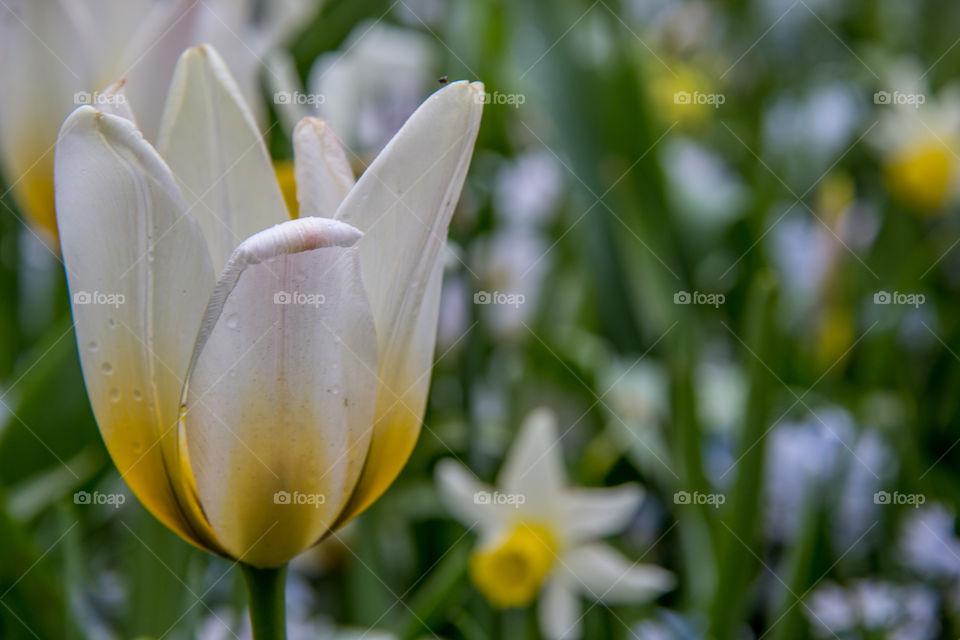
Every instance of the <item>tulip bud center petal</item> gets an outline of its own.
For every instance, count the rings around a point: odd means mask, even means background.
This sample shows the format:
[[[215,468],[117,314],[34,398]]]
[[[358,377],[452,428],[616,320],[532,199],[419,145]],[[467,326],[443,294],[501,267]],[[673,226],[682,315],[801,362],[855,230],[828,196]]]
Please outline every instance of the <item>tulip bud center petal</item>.
[[[536,597],[556,558],[556,539],[547,528],[536,524],[518,523],[515,527],[493,543],[475,553],[470,562],[470,578],[492,604],[503,608],[527,606]]]
[[[281,223],[247,238],[231,255],[213,290],[198,337],[184,388],[179,435],[184,446],[180,457],[210,526],[230,556],[259,568],[278,567],[322,538],[328,532],[354,490],[369,449],[376,401],[377,361],[375,328],[361,277],[357,242],[362,234],[352,226],[329,219],[305,218]]]

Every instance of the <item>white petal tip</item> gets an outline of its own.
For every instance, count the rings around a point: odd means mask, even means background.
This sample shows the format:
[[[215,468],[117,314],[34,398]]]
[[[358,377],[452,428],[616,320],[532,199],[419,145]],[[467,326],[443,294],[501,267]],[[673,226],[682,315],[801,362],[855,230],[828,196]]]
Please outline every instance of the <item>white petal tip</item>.
[[[346,223],[332,219],[313,217],[305,217],[275,225],[248,238],[237,247],[235,254],[243,254],[246,263],[257,263],[275,256],[332,247],[350,247],[357,243],[363,234],[356,228]]]

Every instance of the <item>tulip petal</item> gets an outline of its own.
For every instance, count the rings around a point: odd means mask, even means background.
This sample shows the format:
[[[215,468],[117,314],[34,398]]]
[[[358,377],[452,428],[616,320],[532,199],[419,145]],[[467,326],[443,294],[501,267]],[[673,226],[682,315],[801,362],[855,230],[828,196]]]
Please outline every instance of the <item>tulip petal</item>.
[[[345,518],[358,514],[384,492],[408,459],[419,434],[429,382],[435,339],[441,278],[440,266],[447,230],[467,172],[481,117],[483,89],[482,83],[456,82],[435,93],[416,111],[365,172],[341,204],[336,217],[364,231],[364,238],[359,242],[363,277],[377,329],[380,379],[375,433],[368,462]]]
[[[571,640],[581,637],[581,606],[575,591],[561,581],[551,580],[545,587],[538,608],[538,618],[544,637],[548,640]]]
[[[215,281],[201,231],[189,215],[169,169],[130,121],[85,107],[78,108],[64,123],[56,149],[58,219],[85,384],[103,438],[120,472],[138,498],[169,527],[194,544],[218,551],[215,541],[208,540],[182,510],[171,490],[169,467],[176,462],[176,430],[181,389],[202,315]]]
[[[256,567],[280,566],[322,538],[344,506],[362,469],[372,432],[377,371],[375,329],[361,278],[358,249],[354,245],[361,235],[354,227],[328,219],[303,218],[289,221],[252,236],[238,247],[218,280],[199,335],[184,398],[185,412],[180,431],[184,466],[191,469],[196,493],[212,528],[230,555]]]
[[[253,116],[244,101],[224,62],[211,46],[200,46],[184,52],[175,70],[160,129],[158,149],[173,171],[210,248],[215,272],[221,271],[235,248],[245,239],[288,218],[283,198],[275,178],[272,163]]]
[[[136,126],[137,122],[131,107],[128,101],[125,90],[125,81],[121,80],[110,85],[106,88],[98,93],[96,97],[96,106],[102,113],[113,115],[127,119]]]
[[[82,82],[86,69],[78,62],[82,60],[80,43],[73,37],[69,11],[55,10],[34,0],[10,0],[0,3],[0,63],[3,69],[3,89],[0,93],[0,156],[6,181],[15,197],[19,210],[25,214],[52,245],[56,245],[56,228],[53,179],[54,146],[59,128],[77,100],[84,99],[85,94],[74,94],[84,88]]]
[[[557,436],[556,416],[550,409],[540,408],[534,410],[525,418],[515,442],[509,452],[499,475],[497,484],[505,493],[524,496],[524,510],[530,517],[552,522],[560,519],[561,495],[566,483],[562,454],[562,447]]]
[[[675,579],[672,573],[654,565],[633,563],[609,545],[599,543],[582,546],[571,551],[564,557],[564,566],[568,574],[567,580],[576,586],[588,597],[608,604],[624,604],[646,602],[673,588],[675,584]]]
[[[346,195],[353,187],[355,182],[353,173],[342,146],[324,120],[317,118],[303,118],[296,127],[293,138],[295,157],[295,174],[297,186],[297,199],[300,206],[300,216],[311,216],[332,218]]]
[[[635,515],[644,495],[643,489],[637,484],[626,484],[612,488],[584,489],[574,489],[567,491],[563,501],[562,512],[562,519],[567,540],[572,544],[577,544],[618,533],[627,527]]]

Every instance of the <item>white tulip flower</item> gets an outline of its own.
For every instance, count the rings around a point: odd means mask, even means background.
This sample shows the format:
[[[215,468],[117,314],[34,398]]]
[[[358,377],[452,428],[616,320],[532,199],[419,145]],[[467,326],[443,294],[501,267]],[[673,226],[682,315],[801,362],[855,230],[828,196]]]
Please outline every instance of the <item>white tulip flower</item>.
[[[301,218],[291,220],[253,117],[219,55],[208,45],[185,51],[175,71],[155,148],[128,118],[82,106],[63,124],[56,150],[56,205],[84,378],[99,427],[119,471],[141,501],[167,526],[200,548],[262,568],[281,566],[360,512],[388,487],[410,456],[423,417],[434,349],[446,232],[469,166],[482,110],[482,83],[456,82],[430,96],[356,182],[341,146],[322,120],[305,119],[294,132],[295,170]]]
[[[572,488],[567,486],[554,414],[546,409],[537,409],[527,417],[499,475],[496,489],[482,484],[463,465],[448,459],[438,463],[436,480],[442,498],[451,514],[466,525],[479,531],[479,543],[470,562],[470,579],[492,604],[502,608],[527,606],[540,594],[538,611],[541,629],[549,640],[579,637],[581,616],[578,595],[609,604],[645,602],[674,587],[674,575],[656,566],[633,563],[609,545],[595,541],[626,529],[644,496],[641,488],[631,483],[611,488]]]

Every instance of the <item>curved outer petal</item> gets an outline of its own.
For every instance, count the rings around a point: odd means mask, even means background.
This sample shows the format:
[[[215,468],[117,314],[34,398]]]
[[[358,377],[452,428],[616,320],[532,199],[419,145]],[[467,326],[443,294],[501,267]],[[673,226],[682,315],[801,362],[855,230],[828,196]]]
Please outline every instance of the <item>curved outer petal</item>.
[[[162,159],[127,119],[100,113],[86,106],[75,111],[64,124],[56,150],[58,220],[85,382],[98,424],[115,463],[135,494],[162,522],[188,540],[216,551],[216,545],[205,539],[190,524],[172,492],[168,468],[175,460],[176,428],[182,386],[198,328],[215,280],[203,239]]]
[[[356,242],[362,234],[347,224],[320,218],[292,220],[252,236],[239,246],[219,279],[201,329],[185,393],[185,411],[180,436],[199,499],[211,527],[231,556],[258,567],[279,566],[324,536],[347,501],[362,468],[371,435],[376,389],[376,349],[374,325],[362,283]]]
[[[562,526],[567,540],[574,545],[618,533],[626,528],[636,514],[644,495],[643,489],[638,484],[624,484],[614,488],[572,489],[565,492],[561,509]]]
[[[60,126],[74,104],[74,93],[85,88],[83,81],[86,75],[83,57],[67,14],[34,0],[10,0],[0,5],[0,65],[2,69],[3,89],[0,93],[0,151],[6,182],[10,187],[21,210],[46,233],[46,239],[55,245],[56,231],[53,178],[54,148]]]
[[[303,118],[295,128],[293,139],[295,155],[295,173],[297,188],[297,199],[300,206],[300,216],[333,217],[342,201],[355,184],[354,175],[342,146],[325,121],[319,118]]]
[[[576,592],[569,586],[558,580],[551,580],[545,585],[538,607],[538,619],[542,633],[547,640],[573,640],[581,637],[581,606]]]
[[[606,603],[617,604],[638,603],[648,601],[673,588],[675,584],[675,579],[672,573],[654,565],[633,563],[609,545],[597,543],[583,546],[569,552],[563,559],[563,567],[566,573],[565,580],[577,587],[587,596]]]
[[[556,416],[550,409],[540,408],[532,411],[525,419],[499,474],[497,484],[505,493],[525,496],[522,508],[526,518],[539,520],[561,531],[563,522],[560,518],[561,496],[566,480],[563,467],[562,448],[557,435]]]
[[[433,94],[409,119],[358,181],[338,209],[336,217],[361,229],[365,236],[359,243],[363,276],[377,328],[378,358],[380,375],[374,438],[360,483],[342,522],[357,514],[383,493],[405,464],[417,439],[424,411],[435,342],[442,269],[442,253],[449,224],[467,172],[482,112],[483,84],[456,82]]]
[[[254,119],[221,58],[211,47],[201,46],[184,52],[175,70],[159,136],[158,149],[176,176],[193,214],[200,224],[211,252],[214,269],[218,272],[224,267],[233,250],[245,239],[288,218],[281,192],[275,178],[272,164]]]

